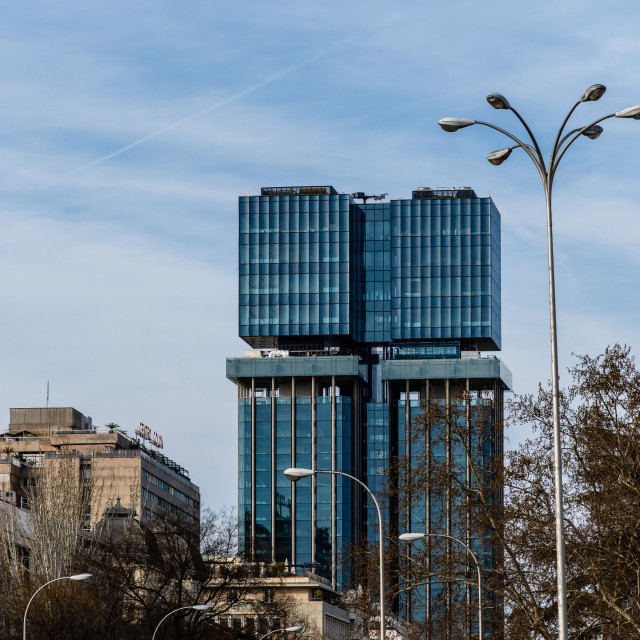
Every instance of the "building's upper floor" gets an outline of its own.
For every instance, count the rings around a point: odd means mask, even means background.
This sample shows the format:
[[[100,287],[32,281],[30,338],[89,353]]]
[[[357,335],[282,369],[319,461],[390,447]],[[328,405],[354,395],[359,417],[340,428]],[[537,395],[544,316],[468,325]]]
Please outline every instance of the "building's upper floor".
[[[501,344],[500,267],[500,214],[490,197],[480,198],[468,187],[455,190],[417,189],[410,198],[386,201],[359,193],[339,193],[331,186],[262,188],[261,195],[240,197],[239,298],[239,335],[254,348],[276,347],[286,349],[339,346],[384,345],[413,341],[460,341],[465,349],[498,350]]]
[[[46,407],[42,408],[10,408],[10,421],[8,430],[0,434],[0,489],[11,496],[14,503],[23,505],[27,500],[30,487],[37,485],[44,467],[63,459],[72,459],[80,477],[95,478],[108,489],[109,498],[120,496],[126,500],[137,495],[136,509],[143,521],[147,515],[163,516],[167,512],[194,518],[199,516],[200,495],[198,486],[191,482],[188,471],[160,452],[156,442],[162,441],[147,428],[136,430],[136,437],[129,436],[125,430],[113,423],[102,428],[94,427],[90,418],[73,408]],[[101,505],[94,513],[94,517],[103,512]]]

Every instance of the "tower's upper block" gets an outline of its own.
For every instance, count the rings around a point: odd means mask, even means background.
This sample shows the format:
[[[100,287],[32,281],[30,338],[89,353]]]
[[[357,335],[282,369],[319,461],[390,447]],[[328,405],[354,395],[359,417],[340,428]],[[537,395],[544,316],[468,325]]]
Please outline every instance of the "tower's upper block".
[[[343,346],[418,341],[460,341],[466,349],[500,350],[500,215],[491,198],[478,198],[471,189],[443,190],[420,189],[413,192],[413,198],[361,204],[330,186],[262,188],[260,196],[240,196],[240,283],[239,334],[251,346],[289,348],[299,345]]]

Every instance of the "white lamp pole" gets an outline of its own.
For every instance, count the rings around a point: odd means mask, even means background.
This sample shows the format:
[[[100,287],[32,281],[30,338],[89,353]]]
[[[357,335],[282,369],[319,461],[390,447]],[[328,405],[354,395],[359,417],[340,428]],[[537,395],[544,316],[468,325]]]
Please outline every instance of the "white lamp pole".
[[[183,610],[189,609],[203,612],[207,612],[212,610],[212,605],[208,604],[202,604],[198,605],[195,605],[180,607],[171,611],[162,618],[156,627],[151,640],[155,640],[156,635],[158,630],[161,625],[168,617],[177,612]]]
[[[493,108],[512,111],[525,128],[532,144],[526,144],[509,132],[492,124],[467,118],[443,118],[438,123],[446,132],[454,132],[471,125],[478,124],[497,130],[515,142],[513,146],[490,153],[487,158],[490,163],[498,165],[505,161],[515,148],[522,148],[529,156],[539,173],[544,187],[547,217],[548,262],[549,280],[552,387],[553,410],[555,507],[556,553],[558,596],[558,635],[560,640],[567,640],[567,613],[562,468],[561,435],[559,412],[559,382],[557,336],[555,284],[552,226],[552,187],[558,164],[572,143],[582,135],[595,140],[602,132],[602,128],[597,124],[612,117],[640,120],[640,105],[633,106],[599,118],[587,125],[571,131],[562,138],[565,126],[576,108],[582,103],[600,99],[607,89],[604,85],[596,84],[589,87],[571,109],[565,118],[557,134],[547,165],[536,139],[528,125],[503,95],[496,93],[489,94],[486,99]]]
[[[379,526],[379,567],[380,593],[379,597],[380,603],[380,640],[385,640],[386,636],[385,625],[385,589],[384,566],[384,549],[383,522],[381,510],[378,501],[367,485],[357,478],[344,472],[327,470],[315,470],[299,468],[290,468],[284,471],[284,475],[290,480],[295,482],[305,477],[311,476],[315,474],[326,474],[346,476],[363,487],[368,493],[375,504],[378,516]]]
[[[26,630],[27,628],[27,616],[29,608],[33,600],[38,593],[47,586],[55,582],[63,580],[69,580],[86,583],[94,576],[90,573],[83,573],[70,576],[66,576],[54,579],[44,584],[34,592],[27,604],[23,619],[23,640],[26,640],[27,634]]]
[[[480,565],[475,555],[466,543],[455,537],[447,534],[427,533],[404,533],[399,536],[399,540],[406,544],[410,544],[420,539],[427,537],[439,537],[449,539],[459,543],[464,547],[471,556],[476,564],[478,581],[478,617],[479,631],[478,636],[480,640],[484,638],[483,632],[483,627],[482,590],[482,578]]]

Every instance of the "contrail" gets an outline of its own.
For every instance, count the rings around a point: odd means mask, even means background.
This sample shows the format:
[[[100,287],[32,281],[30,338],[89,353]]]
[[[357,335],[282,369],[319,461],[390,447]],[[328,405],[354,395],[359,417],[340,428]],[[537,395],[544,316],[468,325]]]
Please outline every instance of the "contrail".
[[[335,45],[329,49],[310,58],[270,76],[264,80],[226,98],[200,111],[181,119],[114,151],[45,184],[39,188],[40,190],[48,188],[86,170],[104,162],[163,134],[208,113],[261,88],[266,85],[303,67],[327,55],[338,45]]]

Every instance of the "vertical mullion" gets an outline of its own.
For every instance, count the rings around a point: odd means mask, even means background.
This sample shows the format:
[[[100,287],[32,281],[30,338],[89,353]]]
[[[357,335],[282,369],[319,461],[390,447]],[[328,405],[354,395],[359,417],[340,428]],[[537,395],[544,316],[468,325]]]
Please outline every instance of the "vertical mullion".
[[[255,562],[256,540],[255,542],[256,522],[256,413],[255,390],[255,379],[253,376],[251,379],[251,559]]]
[[[331,475],[331,555],[332,559],[331,576],[331,582],[333,590],[337,590],[337,485],[336,476],[333,472]],[[337,442],[336,407],[336,393],[335,376],[332,376],[331,381],[331,471],[337,471]]]

